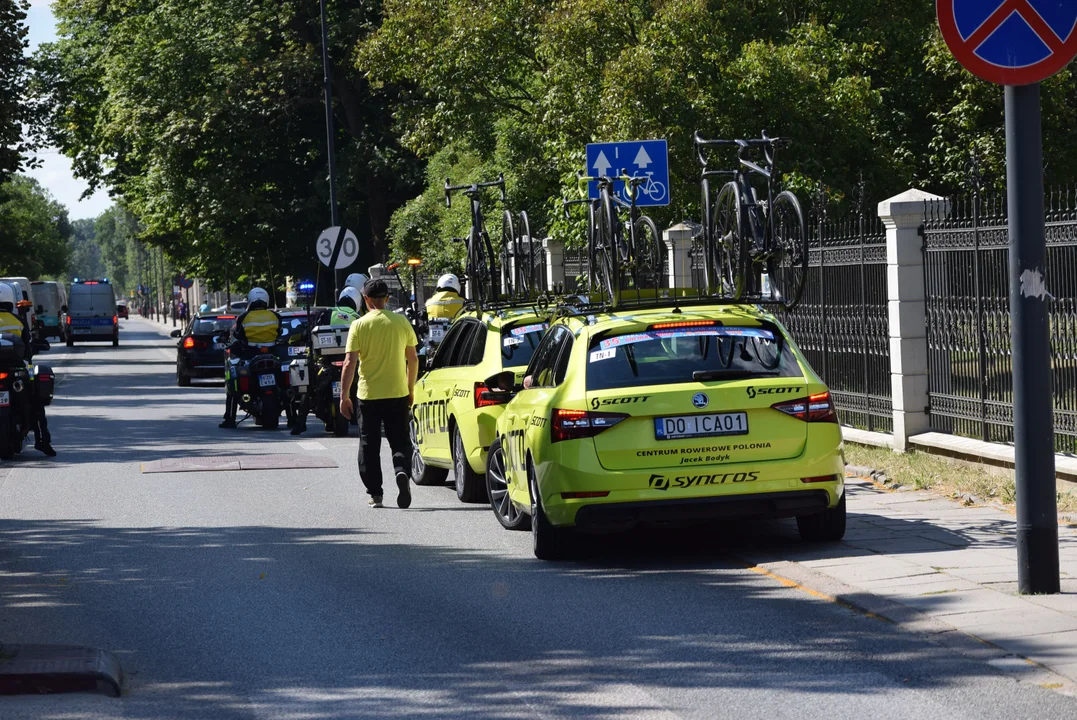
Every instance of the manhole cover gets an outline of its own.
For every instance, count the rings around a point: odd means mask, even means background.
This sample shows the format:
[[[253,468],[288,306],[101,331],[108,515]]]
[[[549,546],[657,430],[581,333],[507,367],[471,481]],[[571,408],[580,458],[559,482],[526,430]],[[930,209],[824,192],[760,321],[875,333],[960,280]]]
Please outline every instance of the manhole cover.
[[[0,694],[7,695],[11,694],[98,691],[118,698],[121,693],[123,673],[119,661],[111,652],[88,647],[59,645],[0,644]]]
[[[204,457],[170,458],[141,464],[141,473],[221,472],[247,470],[308,469],[337,468],[338,464],[334,460],[320,456],[300,454],[265,454],[224,457]]]

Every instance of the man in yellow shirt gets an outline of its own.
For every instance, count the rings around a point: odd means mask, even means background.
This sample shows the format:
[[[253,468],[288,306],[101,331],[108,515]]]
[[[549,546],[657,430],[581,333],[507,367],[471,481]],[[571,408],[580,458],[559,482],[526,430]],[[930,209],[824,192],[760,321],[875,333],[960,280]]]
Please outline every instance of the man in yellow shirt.
[[[410,435],[410,412],[418,370],[415,333],[404,315],[384,310],[390,293],[384,280],[375,279],[366,281],[362,290],[368,313],[352,324],[347,341],[345,362],[342,373],[340,411],[344,417],[352,417],[351,385],[358,371],[359,385],[360,445],[358,463],[361,478],[370,497],[369,505],[376,508],[383,507],[383,482],[380,456],[382,424],[393,454],[393,463],[399,493],[397,503],[400,508],[407,508],[411,505],[410,482],[412,450]]]

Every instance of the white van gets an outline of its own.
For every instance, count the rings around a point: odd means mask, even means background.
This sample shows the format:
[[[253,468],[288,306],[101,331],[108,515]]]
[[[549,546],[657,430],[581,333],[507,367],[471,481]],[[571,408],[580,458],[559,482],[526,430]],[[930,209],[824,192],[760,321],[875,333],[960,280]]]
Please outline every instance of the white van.
[[[66,323],[63,316],[67,311],[67,296],[66,291],[62,283],[51,281],[32,281],[30,285],[32,290],[34,306],[38,318],[44,326],[43,337],[59,337],[62,341],[66,340]]]
[[[67,332],[66,343],[67,347],[73,347],[76,341],[106,341],[111,340],[114,347],[119,345],[119,327],[116,312],[116,301],[113,288],[105,279],[101,281],[78,281],[72,284],[68,296],[68,312],[66,318]]]
[[[10,277],[6,278],[0,278],[0,282],[11,285],[14,289],[17,283],[18,289],[16,302],[27,302],[31,303],[29,310],[29,319],[31,328],[35,328],[37,317],[35,299],[33,294],[32,285],[28,278],[20,277]]]

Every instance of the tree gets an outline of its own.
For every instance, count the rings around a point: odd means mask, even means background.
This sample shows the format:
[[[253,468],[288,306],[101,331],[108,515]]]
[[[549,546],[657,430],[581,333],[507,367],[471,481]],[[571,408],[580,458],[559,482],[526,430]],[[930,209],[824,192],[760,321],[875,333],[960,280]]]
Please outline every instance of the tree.
[[[24,0],[0,0],[0,184],[4,183],[22,167],[24,154],[28,148],[23,139],[23,124],[29,120],[24,92],[26,83],[27,59],[25,55],[27,29],[25,22],[28,3]]]
[[[15,176],[0,188],[0,249],[0,276],[21,276],[33,279],[49,276],[62,276],[66,270],[70,255],[68,238],[72,231],[65,208],[54,200],[35,180],[22,176]]]

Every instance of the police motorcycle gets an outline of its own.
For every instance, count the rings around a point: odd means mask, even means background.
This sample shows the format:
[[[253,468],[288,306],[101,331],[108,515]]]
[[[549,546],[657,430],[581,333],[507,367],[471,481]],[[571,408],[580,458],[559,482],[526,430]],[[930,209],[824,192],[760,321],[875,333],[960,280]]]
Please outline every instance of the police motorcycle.
[[[305,282],[300,284],[299,295],[308,300],[307,311],[312,326],[306,336],[308,345],[304,356],[292,359],[289,366],[291,387],[291,409],[300,428],[293,430],[293,434],[302,433],[305,426],[306,410],[311,410],[324,424],[325,430],[339,437],[348,436],[351,419],[340,414],[339,407],[342,384],[342,376],[347,339],[351,324],[356,316],[336,308],[328,311],[328,323],[314,325],[315,318],[325,321],[326,313],[322,311],[310,311],[309,300],[314,290],[313,283]],[[337,303],[348,297],[357,308],[362,307],[362,297],[350,275]],[[353,382],[352,395],[355,402],[357,388]],[[358,278],[367,277],[359,273]]]
[[[408,258],[407,265],[411,271],[411,283],[412,291],[409,295],[409,301],[402,307],[398,307],[394,311],[405,315],[414,330],[417,340],[418,371],[421,375],[427,367],[427,362],[433,355],[433,350],[437,344],[431,346],[430,341],[431,325],[417,293],[421,285],[419,278],[418,270],[421,265],[421,260],[414,258]],[[384,267],[385,271],[391,272],[395,278],[397,285],[405,291],[408,286],[400,276],[399,269],[403,264],[398,262]],[[440,342],[447,327],[443,328],[439,326],[435,330]]]
[[[54,378],[51,368],[45,365],[30,365],[26,360],[27,355],[21,328],[13,332],[6,331],[14,327],[0,331],[0,459],[7,460],[20,453],[35,425],[35,410],[37,403],[47,407],[53,401]],[[36,337],[32,339],[33,349],[38,352],[50,349],[50,345],[46,340]],[[11,294],[0,291],[0,301]]]
[[[280,331],[274,344],[249,344],[247,348],[240,348],[234,345],[225,348],[225,388],[230,402],[234,402],[246,415],[240,422],[250,417],[256,425],[266,429],[278,429],[282,410],[286,410],[288,390],[290,386],[290,372],[288,355],[289,341],[304,324],[303,319],[282,317]],[[231,334],[223,334],[214,338],[215,342],[226,344]]]

